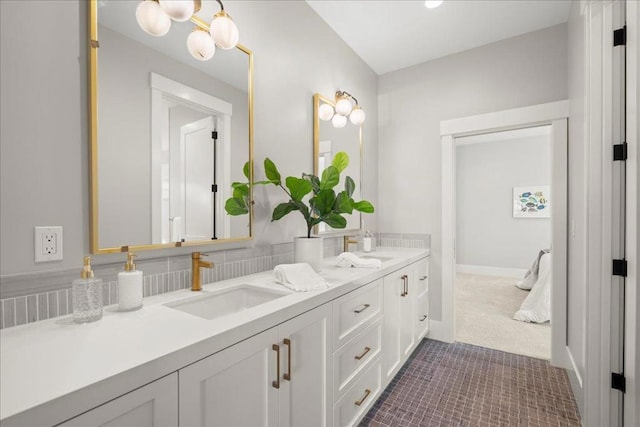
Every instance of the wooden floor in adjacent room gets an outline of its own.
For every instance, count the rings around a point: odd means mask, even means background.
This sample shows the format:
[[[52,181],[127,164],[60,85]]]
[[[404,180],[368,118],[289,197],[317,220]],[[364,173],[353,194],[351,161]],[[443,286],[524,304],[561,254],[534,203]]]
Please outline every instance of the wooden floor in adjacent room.
[[[385,390],[361,423],[361,427],[397,426],[402,427],[425,426],[472,426],[495,427],[527,426],[536,427],[559,426],[580,426],[580,420],[567,375],[563,369],[552,367],[547,361],[461,343],[450,344],[432,340],[424,340]]]

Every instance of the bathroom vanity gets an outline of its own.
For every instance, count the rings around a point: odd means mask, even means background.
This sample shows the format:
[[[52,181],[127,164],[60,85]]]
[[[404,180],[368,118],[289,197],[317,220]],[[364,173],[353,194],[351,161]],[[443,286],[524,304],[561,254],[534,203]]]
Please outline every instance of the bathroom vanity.
[[[102,321],[80,326],[63,317],[3,330],[0,356],[2,383],[0,407],[2,426],[96,426],[100,425],[173,426],[215,425],[326,426],[346,426],[358,423],[428,331],[428,300],[429,250],[386,248],[369,255],[383,260],[382,269],[346,269],[335,266],[335,258],[325,258],[322,275],[332,286],[326,290],[294,293],[275,283],[271,271],[206,285],[200,295],[184,290],[147,298],[141,311],[120,313],[115,306],[107,307]],[[216,301],[223,301],[224,311]]]

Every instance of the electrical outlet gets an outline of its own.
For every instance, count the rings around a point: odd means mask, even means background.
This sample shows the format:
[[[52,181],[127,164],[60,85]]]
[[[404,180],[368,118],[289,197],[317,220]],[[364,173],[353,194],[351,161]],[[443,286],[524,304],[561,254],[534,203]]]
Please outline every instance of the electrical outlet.
[[[35,262],[40,262],[57,261],[63,259],[63,226],[35,226],[35,234],[34,245],[35,251]]]

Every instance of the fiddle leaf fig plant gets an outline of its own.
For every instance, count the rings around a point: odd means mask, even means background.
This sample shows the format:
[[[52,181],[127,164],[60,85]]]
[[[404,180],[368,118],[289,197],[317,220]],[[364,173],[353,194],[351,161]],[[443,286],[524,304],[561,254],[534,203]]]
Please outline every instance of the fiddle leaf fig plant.
[[[310,238],[313,227],[323,222],[333,228],[345,228],[347,223],[344,214],[352,214],[354,210],[364,213],[374,213],[374,207],[370,202],[365,200],[355,201],[352,197],[355,190],[355,183],[351,177],[345,176],[343,191],[336,192],[335,187],[339,184],[341,172],[345,170],[349,164],[349,156],[344,152],[340,152],[335,155],[331,165],[322,172],[321,177],[311,174],[303,173],[301,177],[286,177],[283,184],[282,177],[275,164],[268,157],[264,161],[264,167],[267,180],[254,183],[263,185],[272,184],[281,188],[287,195],[289,200],[279,204],[274,208],[271,221],[280,220],[291,212],[299,211],[305,220],[307,229],[307,237]],[[240,215],[249,213],[249,183],[233,183],[233,197],[226,201],[225,209],[229,215]],[[245,165],[245,175],[248,179],[248,165]]]

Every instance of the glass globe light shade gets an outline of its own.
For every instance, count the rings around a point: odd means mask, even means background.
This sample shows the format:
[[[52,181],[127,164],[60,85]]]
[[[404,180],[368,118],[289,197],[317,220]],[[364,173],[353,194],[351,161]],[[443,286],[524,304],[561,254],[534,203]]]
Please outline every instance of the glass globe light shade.
[[[432,9],[437,7],[441,5],[443,2],[443,0],[426,0],[425,2],[425,6],[428,8]]]
[[[215,43],[209,33],[197,27],[190,33],[187,39],[187,46],[189,51],[194,58],[201,61],[206,61],[212,58],[215,52]]]
[[[329,104],[323,103],[319,105],[318,111],[318,115],[320,120],[327,121],[331,119],[334,115],[334,110],[332,106]]]
[[[350,100],[346,97],[343,96],[338,99],[336,103],[335,109],[337,113],[344,116],[348,116],[350,113],[352,109],[352,104]]]
[[[343,128],[346,124],[347,120],[346,116],[343,116],[339,114],[335,114],[331,120],[333,127],[338,128]]]
[[[171,24],[171,19],[164,11],[159,4],[152,0],[145,0],[139,4],[136,10],[136,19],[139,25],[147,34],[159,37],[164,35],[169,31]]]
[[[226,12],[220,11],[215,15],[213,20],[210,25],[210,32],[216,44],[219,48],[227,50],[232,49],[236,46],[239,40],[239,32],[237,26]]]
[[[158,0],[161,7],[169,16],[172,20],[179,22],[184,22],[190,19],[193,14],[195,9],[193,0]]]
[[[357,126],[361,125],[365,120],[365,114],[363,110],[358,106],[356,106],[349,116],[351,123]]]

